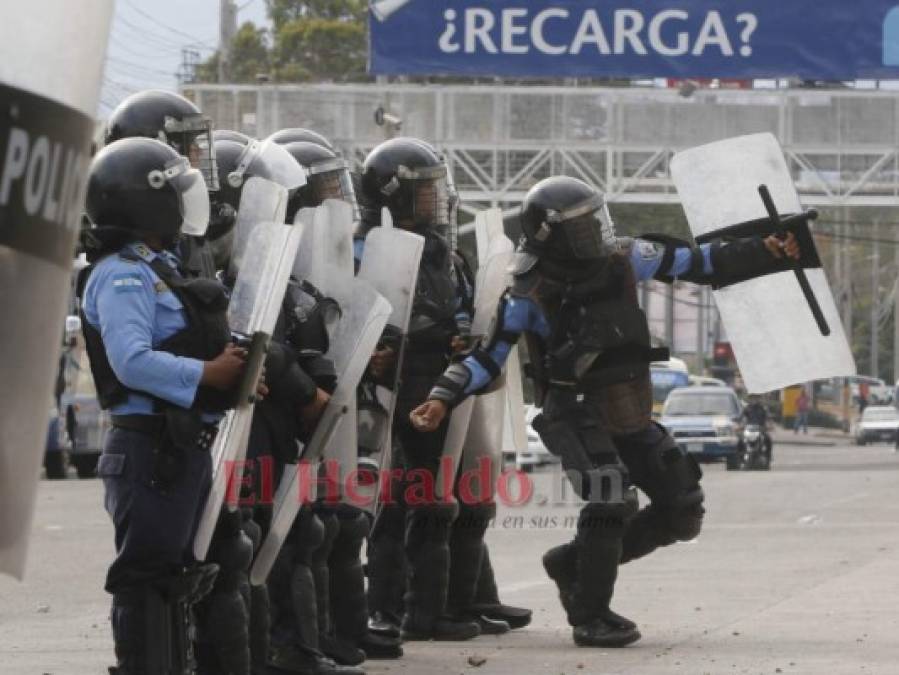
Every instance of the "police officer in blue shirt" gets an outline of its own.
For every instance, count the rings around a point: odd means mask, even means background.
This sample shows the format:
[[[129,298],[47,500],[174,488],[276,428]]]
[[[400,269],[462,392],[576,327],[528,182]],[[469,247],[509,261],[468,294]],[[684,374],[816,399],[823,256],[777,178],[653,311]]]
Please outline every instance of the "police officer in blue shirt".
[[[480,391],[499,374],[511,349],[523,333],[527,338],[530,371],[543,412],[532,422],[548,449],[559,457],[578,494],[587,501],[581,512],[574,541],[551,549],[542,559],[548,574],[556,583],[577,645],[618,648],[640,638],[636,624],[609,609],[619,565],[677,541],[691,540],[699,534],[704,511],[699,467],[651,417],[650,361],[668,358],[665,350],[652,348],[647,321],[637,302],[636,282],[652,278],[669,283],[676,279],[719,285],[788,268],[788,259],[801,257],[796,238],[756,237],[693,246],[664,236],[634,240],[617,238],[602,195],[582,181],[569,177],[552,177],[539,182],[528,192],[521,209],[522,242],[513,265],[514,282],[498,307],[498,319],[491,336],[462,361],[451,365],[437,381],[426,402],[410,413],[413,424],[422,432],[439,428],[451,406]],[[638,512],[635,485],[649,497],[650,504]]]
[[[94,159],[89,176],[86,210],[94,227],[87,232],[90,265],[81,281],[82,321],[89,358],[101,406],[111,412],[113,425],[97,468],[105,487],[105,506],[115,525],[116,557],[108,571],[105,588],[113,597],[111,621],[118,665],[110,670],[120,675],[194,672],[189,630],[190,606],[207,591],[217,573],[215,565],[197,565],[190,553],[196,520],[209,486],[211,467],[209,450],[221,412],[233,404],[233,396],[244,369],[245,351],[232,344],[225,315],[228,299],[223,287],[210,279],[186,280],[179,271],[179,261],[171,252],[181,234],[202,236],[209,219],[209,196],[201,174],[167,144],[144,138],[129,138],[109,144]]]

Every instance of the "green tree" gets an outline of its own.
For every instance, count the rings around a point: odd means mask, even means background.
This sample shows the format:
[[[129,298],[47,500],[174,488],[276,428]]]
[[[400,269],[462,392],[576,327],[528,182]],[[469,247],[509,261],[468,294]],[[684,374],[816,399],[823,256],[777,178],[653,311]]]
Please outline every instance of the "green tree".
[[[268,45],[268,34],[266,29],[257,27],[253,22],[246,22],[239,29],[232,43],[230,66],[226,75],[228,81],[236,83],[251,83],[256,81],[257,74],[270,72],[270,51]],[[212,57],[198,67],[197,74],[198,81],[205,82],[218,82],[218,68],[220,55],[217,51]]]
[[[363,0],[266,0],[268,14],[271,19],[276,30],[289,22],[311,18],[320,18],[324,19],[354,22],[364,24],[367,11],[367,3]]]
[[[273,23],[273,36],[272,63],[276,80],[285,82],[333,80],[338,81],[358,80],[366,78],[367,46],[367,33],[366,26],[367,6],[364,0],[267,0],[268,10]]]

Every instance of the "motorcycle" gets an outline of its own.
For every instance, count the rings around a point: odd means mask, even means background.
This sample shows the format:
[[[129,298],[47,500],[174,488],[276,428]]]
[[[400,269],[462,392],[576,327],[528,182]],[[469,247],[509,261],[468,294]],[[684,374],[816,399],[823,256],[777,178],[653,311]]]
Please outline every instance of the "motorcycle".
[[[764,429],[760,425],[749,424],[742,431],[740,445],[736,454],[737,462],[734,468],[744,470],[770,470],[771,458],[771,452]]]

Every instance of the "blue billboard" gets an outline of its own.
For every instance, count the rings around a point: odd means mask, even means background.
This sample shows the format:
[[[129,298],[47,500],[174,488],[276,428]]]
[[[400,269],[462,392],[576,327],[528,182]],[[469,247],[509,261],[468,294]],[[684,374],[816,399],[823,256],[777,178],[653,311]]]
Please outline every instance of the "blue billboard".
[[[899,2],[894,0],[370,0],[370,69],[373,74],[529,77],[590,77],[749,78],[794,77],[819,80],[880,79],[899,78]]]

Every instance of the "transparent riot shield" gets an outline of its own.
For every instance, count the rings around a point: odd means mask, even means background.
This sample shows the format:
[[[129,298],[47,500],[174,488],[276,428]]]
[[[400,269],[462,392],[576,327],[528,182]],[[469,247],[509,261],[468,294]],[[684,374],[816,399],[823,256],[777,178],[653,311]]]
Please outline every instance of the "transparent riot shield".
[[[213,469],[212,484],[195,536],[193,549],[196,559],[204,560],[222,507],[230,490],[241,483],[238,468],[245,458],[254,409],[256,385],[261,374],[267,348],[280,312],[290,273],[300,244],[301,230],[288,225],[273,223],[262,223],[253,229],[248,241],[242,266],[233,289],[228,311],[229,325],[233,333],[248,343],[247,367],[240,388],[236,407],[228,412],[221,424],[212,449]],[[238,504],[228,502],[228,508],[234,510]]]
[[[314,211],[306,210],[299,212],[296,223],[303,232],[303,242],[293,268],[294,277],[308,281],[338,301],[342,312],[331,334],[330,346],[326,356],[333,361],[337,374],[337,385],[309,441],[302,450],[300,464],[287,467],[276,494],[270,530],[258,553],[251,572],[251,583],[258,585],[264,582],[304,500],[315,500],[317,489],[318,464],[326,455],[342,468],[350,461],[354,470],[356,463],[355,430],[356,419],[351,415],[356,403],[356,389],[392,311],[390,303],[365,281],[352,277],[352,242],[347,240],[348,224],[352,222],[352,209],[348,204],[330,200]],[[345,447],[329,447],[338,442],[344,445],[349,434],[340,434],[340,428],[345,425],[352,425],[352,445],[349,452]],[[349,277],[344,271],[349,264]],[[350,451],[353,460],[347,460]]]
[[[671,160],[672,175],[694,236],[701,242],[726,234],[741,236],[793,229],[802,244],[804,262],[789,270],[752,278],[714,290],[714,296],[748,392],[759,393],[806,381],[855,374],[855,365],[832,294],[809,232],[808,221],[812,214],[804,214],[780,145],[772,134],[762,133],[729,139],[680,152]]]
[[[256,176],[248,179],[243,187],[234,230],[234,240],[229,265],[229,274],[232,278],[236,277],[246,252],[251,232],[261,223],[284,223],[288,198],[288,190],[278,183]]]
[[[87,179],[108,34],[113,8],[112,0],[81,3],[64,0],[48,0],[40,3],[4,3],[0,23],[0,44],[4,45],[0,68],[0,124],[0,185],[0,312],[6,318],[0,362],[0,381],[6,383],[0,395],[0,571],[22,579],[49,419],[45,412],[51,403],[70,286],[72,261]]]
[[[486,242],[485,256],[479,255],[479,267],[476,276],[474,311],[472,322],[472,340],[479,340],[486,336],[495,318],[499,302],[509,283],[508,267],[513,254],[513,244],[503,233],[501,210],[491,209],[478,214],[476,221],[476,232],[480,227],[485,235],[481,240]],[[451,461],[442,460],[438,474],[436,491],[438,498],[449,497],[444,492],[444,486],[451,486],[459,465],[472,413],[478,397],[469,397],[452,411],[443,450],[443,458],[450,457]],[[492,384],[491,390],[499,393],[503,387],[505,374]],[[503,421],[501,417],[487,424],[502,427]],[[444,469],[447,465],[453,471],[450,476],[444,476]],[[498,410],[503,410],[504,406],[499,406]]]
[[[299,223],[310,239],[309,246],[304,245],[297,257],[294,267],[294,277],[311,283],[327,297],[333,298],[342,307],[349,306],[353,294],[354,263],[352,238],[355,227],[355,215],[350,204],[341,200],[325,200],[321,206],[315,209],[302,209],[294,221]],[[339,424],[334,430],[333,436],[324,449],[323,460],[330,463],[333,477],[336,473],[343,478],[356,469],[357,460],[356,402],[352,401],[347,407],[345,415],[347,422]],[[339,479],[328,489],[335,490],[343,497],[344,480]]]
[[[411,314],[420,261],[425,239],[419,235],[387,226],[381,226],[370,231],[366,238],[358,277],[368,282],[389,301],[393,309],[379,347],[391,347],[396,355],[392,381],[388,384],[362,383],[368,397],[360,408],[358,423],[360,440],[369,433],[364,443],[360,443],[360,451],[371,468],[389,469],[391,460],[391,431],[404,355],[407,330]],[[371,513],[375,510],[381,480],[357,486],[361,504]]]

